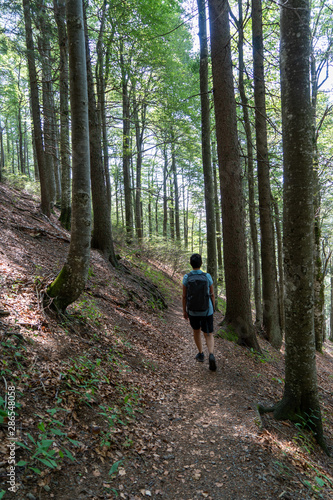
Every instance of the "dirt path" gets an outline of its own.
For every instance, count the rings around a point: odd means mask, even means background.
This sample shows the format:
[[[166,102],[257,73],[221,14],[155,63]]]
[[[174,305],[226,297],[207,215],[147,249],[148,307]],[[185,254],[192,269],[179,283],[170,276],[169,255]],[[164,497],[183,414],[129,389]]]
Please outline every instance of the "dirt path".
[[[263,352],[260,356],[221,338],[216,339],[217,372],[209,372],[207,357],[204,363],[195,362],[196,350],[190,326],[182,317],[180,291],[181,276],[174,280],[161,262],[145,260],[151,272],[157,268],[160,287],[176,302],[164,313],[151,305],[151,297],[141,292],[140,277],[146,277],[144,265],[139,266],[134,259],[125,262],[134,273],[121,273],[109,268],[98,252],[92,252],[91,261],[93,272],[78,310],[72,309],[70,322],[64,326],[44,313],[37,299],[40,279],[45,283],[58,273],[68,251],[68,241],[57,227],[57,219],[54,215],[52,224],[42,217],[30,198],[0,184],[0,263],[1,309],[8,310],[11,315],[2,317],[0,324],[1,342],[7,342],[2,352],[1,362],[17,383],[20,408],[17,418],[17,438],[29,445],[28,433],[40,438],[38,424],[42,420],[49,425],[48,414],[55,406],[58,393],[62,399],[60,414],[65,435],[78,441],[79,445],[71,448],[76,461],[63,460],[55,471],[44,468],[40,475],[33,474],[27,467],[17,467],[18,491],[14,494],[7,492],[8,436],[6,425],[0,425],[0,492],[6,490],[4,500],[54,500],[143,499],[190,500],[206,498],[216,500],[333,499],[333,462],[315,445],[311,436],[301,437],[295,426],[285,422],[277,422],[268,414],[263,420],[262,429],[255,409],[258,402],[269,404],[280,400],[283,389],[284,367],[283,353],[276,351],[259,338]],[[332,392],[333,344],[328,342],[322,355],[317,355],[319,389],[328,445],[333,451],[333,396]],[[125,423],[110,422],[101,416],[101,409],[107,405],[111,416],[124,417],[124,398],[134,395],[138,397],[133,414]],[[94,387],[96,398],[89,405],[83,387],[90,388],[98,372]],[[74,367],[81,375],[71,388],[66,382]],[[7,337],[6,332],[21,334],[26,341],[22,346],[16,345],[15,335]],[[18,449],[16,458],[28,460],[31,454]],[[118,462],[119,468],[110,476],[110,468]],[[222,316],[215,314],[215,326]]]
[[[144,418],[151,428],[156,446],[150,454],[144,452],[125,468],[126,474],[117,480],[117,487],[122,498],[138,499],[144,497],[186,500],[203,498],[233,500],[248,499],[304,499],[317,498],[302,482],[307,479],[306,473],[301,478],[293,457],[288,457],[288,449],[292,435],[285,432],[285,442],[281,442],[281,431],[283,427],[290,432],[290,427],[280,424],[272,423],[269,430],[260,431],[254,405],[265,392],[265,388],[260,389],[260,371],[250,372],[248,356],[243,350],[222,339],[216,339],[216,356],[218,367],[216,372],[209,372],[207,357],[204,363],[195,362],[196,350],[189,325],[183,320],[181,311],[179,307],[169,310],[168,321],[171,325],[170,342],[179,342],[179,359],[172,360],[172,355],[169,364],[175,378],[175,389],[148,408]],[[281,370],[281,359],[278,359],[269,370]],[[275,441],[273,424],[280,430],[280,437]],[[323,492],[321,498],[332,498]]]

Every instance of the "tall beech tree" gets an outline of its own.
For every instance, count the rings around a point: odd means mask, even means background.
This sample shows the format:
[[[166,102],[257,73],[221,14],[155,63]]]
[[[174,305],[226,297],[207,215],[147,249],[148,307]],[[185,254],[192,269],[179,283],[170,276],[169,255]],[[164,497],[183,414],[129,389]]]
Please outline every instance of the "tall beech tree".
[[[259,346],[252,321],[248,276],[244,210],[243,201],[240,158],[238,143],[236,108],[233,81],[228,10],[229,10],[228,0],[208,0],[209,8],[214,99],[218,156],[219,164],[222,205],[223,237],[223,247],[226,291],[227,307],[225,317],[225,323],[230,324],[237,333],[239,343],[259,350]]]
[[[249,208],[249,219],[251,236],[251,240],[253,252],[253,272],[254,296],[256,315],[256,326],[260,328],[263,321],[263,313],[261,297],[261,284],[260,261],[258,238],[258,233],[256,219],[255,181],[254,176],[254,172],[253,143],[251,121],[248,106],[248,100],[245,89],[244,78],[245,67],[244,62],[244,32],[243,5],[242,0],[238,0],[239,19],[233,18],[237,24],[239,34],[238,47],[239,69],[239,78],[238,85],[242,106],[243,119],[246,138],[248,188]]]
[[[69,128],[69,105],[68,72],[68,42],[66,25],[65,20],[65,0],[53,0],[54,10],[54,14],[57,26],[59,50],[60,51],[59,72],[60,127],[60,147],[61,169],[61,211],[59,219],[61,223],[66,229],[70,229],[71,209],[71,205],[70,166],[70,151]]]
[[[268,152],[267,133],[266,98],[264,67],[264,53],[262,23],[262,0],[252,0],[252,23],[253,57],[254,87],[256,143],[258,178],[259,206],[261,239],[262,286],[263,310],[263,324],[267,338],[274,347],[281,348],[282,338],[278,305],[277,288],[277,280],[274,235],[274,227],[272,217],[270,177]]]
[[[201,108],[201,134],[202,156],[205,190],[206,227],[207,229],[207,270],[213,278],[216,297],[217,295],[217,263],[216,240],[215,200],[214,197],[214,180],[212,166],[211,141],[210,118],[210,104],[208,88],[208,44],[205,0],[197,0],[198,7],[199,27],[200,53],[200,86]]]
[[[38,83],[33,34],[31,19],[30,0],[23,0],[23,5],[25,29],[26,42],[28,65],[30,89],[31,107],[33,126],[33,132],[34,144],[38,168],[41,190],[41,210],[46,216],[50,216],[51,210],[51,198],[49,184],[48,173],[45,160],[40,107]]]
[[[285,386],[282,400],[273,407],[266,409],[259,407],[259,411],[273,411],[276,419],[283,420],[287,419],[307,425],[314,431],[318,443],[325,449],[317,382],[314,328],[313,257],[313,153],[312,110],[310,96],[309,68],[310,50],[310,8],[308,0],[287,0],[281,8],[281,42],[280,57],[284,177],[284,192],[283,235],[285,274],[285,290],[286,294],[285,309],[285,344],[286,348],[285,361]]]
[[[90,164],[93,213],[93,218],[92,247],[101,251],[106,260],[110,261],[115,268],[118,265],[114,250],[111,220],[110,206],[108,198],[107,183],[104,166],[102,158],[102,134],[101,121],[99,120],[95,93],[92,67],[89,47],[88,28],[86,18],[85,5],[83,5],[84,11],[85,26],[87,69],[88,101],[89,125]]]
[[[47,289],[44,302],[59,311],[64,312],[67,307],[78,298],[84,289],[88,274],[90,256],[91,222],[90,173],[89,128],[87,76],[84,25],[82,0],[66,0],[66,16],[69,46],[70,101],[71,105],[72,131],[72,164],[73,170],[72,193],[71,241],[68,255],[65,264],[57,277]]]

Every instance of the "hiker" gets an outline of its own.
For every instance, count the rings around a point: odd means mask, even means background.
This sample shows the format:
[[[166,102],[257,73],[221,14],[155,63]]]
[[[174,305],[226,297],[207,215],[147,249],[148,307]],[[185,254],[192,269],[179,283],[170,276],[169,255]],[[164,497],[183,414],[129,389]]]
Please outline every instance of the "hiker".
[[[183,279],[183,295],[182,299],[183,305],[183,314],[185,319],[190,321],[190,324],[193,330],[194,341],[199,351],[195,359],[200,362],[204,362],[204,354],[202,345],[201,330],[204,334],[209,354],[209,368],[212,372],[216,370],[216,363],[214,355],[213,316],[215,305],[215,299],[212,276],[208,273],[204,273],[200,268],[202,264],[202,259],[200,254],[193,254],[190,259],[190,263],[193,269],[190,273],[186,274]]]

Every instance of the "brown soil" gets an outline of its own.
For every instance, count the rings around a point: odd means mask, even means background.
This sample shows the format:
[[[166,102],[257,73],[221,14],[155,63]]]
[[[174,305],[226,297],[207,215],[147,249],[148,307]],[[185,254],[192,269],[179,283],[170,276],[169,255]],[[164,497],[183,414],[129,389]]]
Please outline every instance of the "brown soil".
[[[68,252],[70,235],[60,227],[55,214],[48,220],[40,214],[37,200],[0,184],[0,315],[1,365],[4,375],[1,381],[0,397],[4,398],[9,386],[14,384],[19,405],[15,422],[15,438],[31,450],[17,445],[15,459],[28,463],[15,468],[16,493],[8,492],[9,448],[11,442],[6,418],[0,426],[0,487],[5,499],[54,499],[58,500],[119,498],[133,500],[147,498],[160,499],[290,499],[333,498],[333,460],[317,447],[312,437],[288,422],[276,422],[270,414],[261,419],[255,411],[258,402],[268,405],[280,400],[283,389],[283,352],[277,352],[260,338],[263,355],[258,355],[222,338],[216,338],[217,372],[209,372],[207,358],[203,364],[195,361],[196,351],[189,326],[181,314],[181,277],[157,261],[147,251],[126,257],[124,247],[117,248],[128,271],[112,269],[97,252],[92,251],[90,275],[85,293],[69,310],[67,317],[57,318],[41,307],[42,291],[60,270]],[[317,355],[319,388],[324,422],[324,430],[329,448],[333,451],[333,396],[332,392],[333,346],[327,341],[324,354]],[[56,457],[63,444],[76,459],[57,459],[57,467],[52,469],[31,456],[36,450],[29,436],[40,441],[54,426],[65,434],[51,434]],[[169,307],[161,311],[149,292],[150,283],[157,284]],[[216,312],[215,325],[219,323],[223,316]],[[36,474],[30,467],[38,467],[42,473]],[[157,276],[164,275],[163,283]]]

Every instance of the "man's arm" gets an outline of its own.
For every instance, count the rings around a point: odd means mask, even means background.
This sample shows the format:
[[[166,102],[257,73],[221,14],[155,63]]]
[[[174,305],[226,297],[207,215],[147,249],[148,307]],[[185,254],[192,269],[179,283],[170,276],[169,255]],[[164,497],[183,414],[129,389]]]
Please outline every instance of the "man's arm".
[[[215,296],[213,283],[210,287],[210,298],[211,298],[214,311],[215,311]]]
[[[183,286],[182,304],[183,306],[183,315],[185,319],[188,319],[188,314],[186,308],[187,289],[187,288],[184,284]]]

